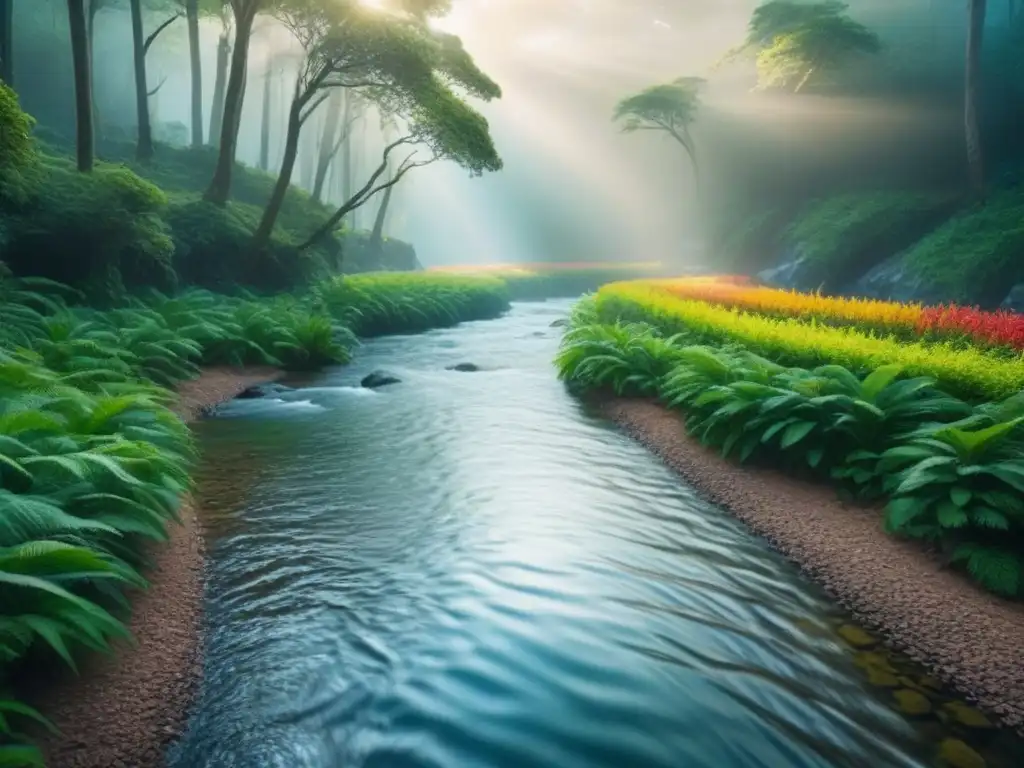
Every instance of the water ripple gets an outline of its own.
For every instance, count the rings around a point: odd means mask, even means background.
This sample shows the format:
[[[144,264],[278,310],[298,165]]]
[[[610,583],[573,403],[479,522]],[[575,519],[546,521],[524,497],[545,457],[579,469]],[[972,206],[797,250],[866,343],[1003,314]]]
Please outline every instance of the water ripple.
[[[201,486],[210,538],[209,624],[203,692],[188,732],[172,756],[173,768],[502,767],[614,768],[918,766],[928,745],[866,683],[828,627],[834,612],[820,594],[734,520],[699,499],[641,448],[587,413],[556,381],[550,363],[558,337],[547,328],[564,303],[519,307],[505,320],[368,343],[353,364],[280,401],[234,404],[201,431],[209,463]],[[403,383],[371,393],[358,387],[359,378],[377,367],[395,371]],[[443,370],[461,361],[486,369],[473,374]]]

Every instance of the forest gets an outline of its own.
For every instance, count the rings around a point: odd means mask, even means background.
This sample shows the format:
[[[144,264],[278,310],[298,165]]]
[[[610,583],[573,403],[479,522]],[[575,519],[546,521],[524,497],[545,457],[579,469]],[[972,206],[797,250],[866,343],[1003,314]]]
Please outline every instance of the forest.
[[[1010,768],[1024,758],[1024,319],[1024,167],[1022,153],[1024,9],[1015,1],[784,0],[580,5],[554,14],[590,41],[581,58],[546,28],[553,7],[453,0],[0,0],[0,766],[225,766],[381,764],[504,765],[629,765],[883,764]],[[525,262],[498,236],[469,241],[465,221],[503,197],[447,198],[426,184],[431,239],[460,254],[484,241],[496,245],[468,264],[423,257],[415,238],[393,238],[419,180],[441,167],[505,190],[538,252]],[[547,160],[523,124],[543,120],[480,41],[467,7],[490,19],[492,40],[515,38],[512,22],[538,25],[533,62],[555,94],[550,119],[591,130],[557,146],[567,164]],[[660,46],[669,66],[630,67],[613,43],[654,50],[652,28],[691,38],[701,54]],[[628,713],[669,712],[635,729]],[[721,692],[694,693],[721,674]]]

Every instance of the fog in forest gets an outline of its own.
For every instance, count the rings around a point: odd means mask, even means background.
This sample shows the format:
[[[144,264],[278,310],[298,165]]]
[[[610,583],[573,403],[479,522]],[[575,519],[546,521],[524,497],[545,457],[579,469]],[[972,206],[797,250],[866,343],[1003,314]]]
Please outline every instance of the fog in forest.
[[[502,99],[478,106],[488,119],[505,168],[473,179],[452,164],[439,163],[410,173],[396,188],[386,235],[413,242],[423,264],[529,261],[662,260],[681,265],[714,259],[713,248],[704,248],[730,220],[766,203],[795,206],[816,196],[861,187],[956,185],[963,177],[962,63],[966,24],[963,3],[940,0],[852,0],[849,13],[881,35],[883,52],[844,69],[841,92],[798,94],[754,90],[757,76],[750,61],[717,66],[724,53],[741,42],[756,0],[455,0],[452,13],[437,24],[461,37],[468,51],[503,90]],[[20,32],[15,42],[23,106],[46,128],[69,135],[74,128],[71,70],[64,3],[18,4]],[[252,45],[237,159],[253,166],[258,161],[264,92],[271,96],[270,171],[281,156],[285,118],[299,51],[290,33],[273,20],[260,18]],[[610,117],[617,102],[635,91],[682,76],[708,77],[693,131],[702,168],[699,200],[690,163],[669,138],[655,133],[624,135]],[[104,125],[121,125],[130,136],[135,115],[127,3],[113,0],[95,16],[95,99]],[[175,21],[158,37],[148,58],[152,117],[160,140],[187,144],[189,119],[188,47],[184,20]],[[379,117],[371,112],[353,126],[354,174],[359,183],[378,165],[382,143]],[[214,84],[220,21],[204,17],[201,32],[206,115]],[[324,112],[322,107],[309,124],[293,183],[305,186]],[[371,228],[378,198],[355,212],[354,227]],[[997,103],[989,110],[990,134],[1011,123]],[[996,7],[989,15],[990,35],[1000,36],[1005,20]],[[170,15],[153,9],[147,15],[147,31]],[[329,179],[327,198],[337,202],[342,192]]]

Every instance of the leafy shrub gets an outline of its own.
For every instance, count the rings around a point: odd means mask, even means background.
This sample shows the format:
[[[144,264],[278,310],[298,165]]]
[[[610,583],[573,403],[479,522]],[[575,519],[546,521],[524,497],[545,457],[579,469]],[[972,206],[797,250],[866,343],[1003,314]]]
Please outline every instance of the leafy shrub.
[[[887,473],[887,484],[894,496],[886,507],[886,527],[890,532],[941,542],[951,552],[953,562],[963,562],[973,577],[989,590],[1008,596],[1024,595],[1024,443],[1018,438],[1023,416],[1011,420],[971,429],[954,426],[928,429],[919,436],[882,454],[880,464]]]
[[[278,232],[279,237],[266,252],[254,252],[251,247],[252,235],[262,211],[254,206],[236,202],[220,207],[191,196],[176,196],[165,215],[174,242],[174,264],[183,283],[215,289],[225,289],[240,284],[259,290],[282,290],[294,288],[326,275],[328,271],[328,259],[323,250],[299,251],[288,232]]]
[[[1005,297],[1010,286],[1024,278],[1024,192],[1017,188],[994,193],[983,205],[964,211],[907,250],[904,259],[909,278],[920,280],[936,294],[959,303],[980,303],[986,306],[996,305]]]
[[[168,200],[160,190],[125,168],[113,166],[99,166],[90,174],[79,173],[65,159],[43,158],[38,182],[29,200],[7,219],[8,239],[4,258],[16,274],[39,276],[86,288],[99,295],[118,295],[133,286],[174,287],[175,279],[172,262],[173,244],[161,214]]]
[[[869,193],[852,193],[833,197],[812,203],[789,227],[786,239],[798,246],[800,256],[805,259],[801,272],[802,287],[813,288],[823,283],[830,289],[865,272],[886,257],[901,251],[942,221],[951,212],[956,198],[946,193],[903,191],[878,191]]]
[[[16,91],[0,81],[0,200],[6,204],[20,204],[24,202],[28,193],[27,188],[31,182],[27,175],[37,164],[37,155],[31,133],[34,122],[32,118],[21,109]]]

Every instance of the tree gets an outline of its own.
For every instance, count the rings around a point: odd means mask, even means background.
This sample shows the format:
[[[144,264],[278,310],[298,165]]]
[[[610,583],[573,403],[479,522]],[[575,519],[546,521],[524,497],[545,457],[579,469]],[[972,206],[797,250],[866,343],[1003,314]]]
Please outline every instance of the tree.
[[[260,151],[258,165],[261,170],[265,172],[269,171],[269,154],[272,86],[273,62],[268,62],[264,75],[264,82],[261,117]]]
[[[755,54],[759,88],[778,88],[798,93],[814,78],[839,70],[855,55],[878,53],[881,49],[881,44],[876,34],[847,15],[848,4],[839,0],[822,0],[812,3],[795,2],[791,0],[772,0],[756,8],[748,25],[748,33],[743,45],[729,53],[730,57],[745,54]]]
[[[302,127],[334,89],[363,90],[383,113],[398,115],[418,114],[407,140],[390,146],[388,153],[402,144],[433,141],[435,159],[448,156],[473,161],[451,136],[442,136],[442,117],[463,122],[451,128],[470,132],[473,115],[480,118],[486,143],[476,136],[481,162],[501,165],[489,137],[486,121],[453,95],[446,82],[456,82],[472,95],[488,100],[501,95],[498,86],[481,72],[464,52],[460,58],[440,45],[434,33],[414,16],[373,13],[351,2],[324,6],[314,0],[291,0],[280,13],[306,52],[289,110],[284,154],[278,179],[254,236],[254,245],[261,249],[268,244],[294,169]],[[438,100],[429,110],[423,103],[423,98]],[[448,104],[448,112],[437,112],[441,104]],[[366,201],[362,198],[340,216]],[[451,102],[460,104],[463,114]]]
[[[229,199],[247,74],[248,54],[254,22],[259,13],[271,8],[272,0],[228,0],[234,23],[235,35],[224,99],[223,113],[220,119],[220,132],[217,161],[214,174],[204,196],[207,201],[223,206]]]
[[[342,128],[340,141],[335,139],[339,132],[339,124],[341,115],[343,90],[339,88],[331,91],[327,101],[323,132],[320,140],[312,192],[313,198],[318,201],[322,200],[323,188],[332,157],[337,153],[340,142],[344,140],[349,128],[347,125]]]
[[[137,148],[137,158],[142,161],[147,161],[152,158],[153,152],[152,132],[148,102],[149,94],[147,83],[146,65],[145,58],[146,53],[145,42],[143,35],[143,25],[141,0],[130,0],[130,4],[133,44],[133,53],[137,108],[137,123],[138,127]]]
[[[969,0],[965,72],[965,104],[964,109],[966,146],[970,188],[973,196],[979,201],[984,198],[985,184],[984,157],[979,122],[979,107],[981,87],[981,60],[982,42],[986,13],[986,0]]]
[[[94,164],[94,150],[91,61],[85,0],[67,0],[75,87],[76,141],[76,151],[77,167],[80,172],[92,172]]]
[[[694,77],[684,77],[667,84],[653,86],[620,101],[614,111],[613,120],[621,122],[623,132],[654,131],[665,133],[681,145],[689,157],[694,172],[695,182],[699,188],[699,173],[694,141],[689,128],[695,120],[699,109],[699,89],[705,80]]]
[[[9,86],[13,88],[14,82],[13,51],[13,6],[14,0],[0,0],[0,79]]]
[[[495,149],[486,119],[457,96],[440,77],[433,77],[429,83],[422,83],[408,112],[401,116],[395,112],[390,112],[402,135],[385,146],[380,163],[361,188],[344,201],[331,217],[299,246],[300,250],[309,248],[333,231],[348,213],[358,208],[378,193],[395,186],[411,170],[442,160],[453,161],[476,177],[486,171],[496,171],[502,169],[502,162]],[[392,152],[412,149],[401,161],[394,165],[394,172],[388,180],[380,181],[391,165]]]
[[[184,0],[189,42],[190,60],[191,94],[191,143],[194,148],[203,145],[203,111],[201,54],[199,28],[199,0]]]
[[[219,144],[222,129],[225,95],[229,66],[232,50],[232,44],[233,18],[228,5],[222,5],[220,15],[222,26],[218,41],[214,88],[212,96],[209,135],[209,143],[215,146]]]

